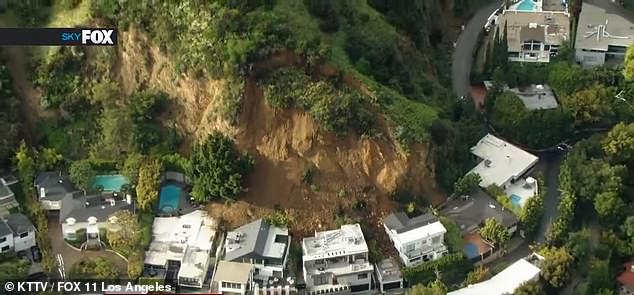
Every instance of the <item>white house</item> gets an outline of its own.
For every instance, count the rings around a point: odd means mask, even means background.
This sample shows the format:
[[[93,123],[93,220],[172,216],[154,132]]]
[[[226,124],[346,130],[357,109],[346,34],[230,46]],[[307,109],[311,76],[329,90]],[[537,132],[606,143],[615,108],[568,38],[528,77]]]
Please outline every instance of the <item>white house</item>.
[[[617,65],[623,62],[626,50],[630,45],[634,44],[634,22],[624,16],[624,14],[618,12],[614,9],[607,10],[601,7],[585,2],[583,2],[576,33],[575,52],[576,60],[581,63],[584,67],[593,67],[608,64]]]
[[[252,290],[253,276],[255,268],[253,264],[228,261],[219,261],[212,283],[212,292],[222,293],[237,294],[245,295]]]
[[[470,172],[479,174],[482,179],[480,183],[481,187],[485,188],[491,184],[495,184],[505,189],[517,181],[538,162],[538,157],[531,154],[491,134],[486,134],[475,146],[471,147],[471,153],[481,160]]]
[[[268,282],[272,278],[282,279],[285,274],[285,268],[288,257],[289,248],[291,240],[287,228],[282,228],[271,225],[261,218],[250,223],[244,225],[228,233],[225,242],[225,253],[224,260],[238,262],[249,263],[255,265],[255,278],[264,282]]]
[[[383,222],[385,230],[396,249],[399,253],[400,258],[406,266],[413,266],[426,261],[434,260],[443,256],[448,251],[444,243],[444,236],[446,229],[434,214],[425,214],[417,216],[413,218],[408,217],[406,213],[402,211],[388,215]]]
[[[61,207],[59,215],[59,219],[62,229],[64,239],[73,240],[77,239],[77,233],[81,230],[86,230],[88,240],[100,241],[99,230],[107,227],[110,215],[122,210],[132,210],[134,205],[129,194],[123,200],[112,195],[91,195],[89,196],[69,194],[64,197],[61,201]]]
[[[0,216],[4,215],[8,215],[12,208],[15,208],[19,206],[15,198],[14,192],[10,189],[9,184],[4,178],[0,178]]]
[[[171,270],[177,274],[178,284],[185,287],[202,288],[208,271],[217,231],[217,222],[204,211],[199,210],[177,217],[158,217],[154,219],[152,230],[153,239],[145,256],[144,265],[154,274],[160,273],[164,275]]]
[[[28,218],[24,215],[19,213],[4,216],[0,222],[0,253],[13,250],[15,252],[27,250],[36,245],[35,232],[35,228]]]
[[[319,294],[345,292],[357,292],[370,290],[372,275],[374,268],[369,262],[368,248],[359,224],[343,225],[340,229],[316,232],[314,237],[304,238],[302,242],[303,260],[303,271],[304,279],[309,294]]]
[[[516,288],[520,286],[523,282],[538,280],[540,271],[539,262],[543,260],[543,257],[534,253],[527,257],[517,261],[505,269],[488,280],[476,284],[470,285],[464,288],[454,291],[448,293],[448,295],[494,295],[513,294]]]
[[[569,14],[564,11],[535,11],[513,10],[505,10],[497,17],[497,28],[500,38],[505,34],[505,26],[508,49],[508,57],[509,61],[525,62],[550,62],[551,57],[555,56],[559,53],[559,48],[569,40],[570,28]]]

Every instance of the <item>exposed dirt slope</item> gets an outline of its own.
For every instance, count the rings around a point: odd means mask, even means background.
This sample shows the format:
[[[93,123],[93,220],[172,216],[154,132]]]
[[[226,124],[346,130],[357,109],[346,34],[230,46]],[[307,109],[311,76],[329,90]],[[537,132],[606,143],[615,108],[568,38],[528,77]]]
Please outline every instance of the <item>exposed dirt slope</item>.
[[[425,196],[432,202],[442,201],[443,196],[436,191],[433,170],[433,164],[427,160],[427,148],[423,146],[414,147],[408,156],[399,153],[391,140],[363,139],[353,135],[341,137],[322,131],[316,123],[306,112],[299,110],[288,110],[276,112],[267,106],[262,91],[252,78],[248,80],[238,128],[231,127],[220,120],[211,120],[221,98],[223,81],[214,81],[183,76],[175,77],[168,59],[137,32],[121,34],[122,48],[119,68],[122,85],[128,94],[140,85],[148,85],[162,90],[174,97],[173,108],[167,118],[174,119],[190,143],[214,130],[219,130],[235,139],[240,149],[252,153],[256,159],[256,170],[248,179],[248,191],[235,204],[213,204],[208,207],[218,216],[223,216],[230,226],[238,225],[253,218],[272,212],[277,208],[286,210],[300,231],[295,230],[295,236],[311,232],[317,229],[334,227],[336,215],[362,216],[378,227],[377,221],[385,214],[395,209],[396,205],[389,197],[389,193],[402,184],[412,188],[415,192]],[[303,174],[311,166],[315,167],[312,185],[302,184]],[[367,203],[366,210],[355,210],[350,208],[360,201]],[[286,56],[271,62],[278,65],[286,63],[292,64]]]

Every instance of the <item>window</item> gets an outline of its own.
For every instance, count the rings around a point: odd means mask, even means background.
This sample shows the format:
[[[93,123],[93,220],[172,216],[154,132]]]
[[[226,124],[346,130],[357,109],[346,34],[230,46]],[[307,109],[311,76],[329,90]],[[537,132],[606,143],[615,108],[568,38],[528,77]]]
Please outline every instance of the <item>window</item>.
[[[67,232],[66,235],[68,240],[75,240],[76,238],[76,233],[74,232]]]
[[[439,236],[435,237],[432,238],[432,242],[433,244],[437,244],[441,243],[441,237]]]
[[[28,232],[24,232],[19,235],[20,238],[24,238],[28,237],[29,233]]]
[[[0,243],[6,242],[7,238],[6,237],[2,237],[1,239],[0,237]]]
[[[313,279],[314,285],[321,285],[328,284],[328,280],[326,276],[320,275],[316,276],[314,276]]]
[[[363,279],[367,279],[368,278],[368,274],[366,273],[362,273],[364,274],[359,274],[358,277],[359,280]]]
[[[9,246],[5,246],[1,248],[0,247],[0,252],[5,252],[9,250],[10,248]]]
[[[273,271],[272,275],[275,277],[280,277],[280,279],[283,275],[281,271]]]
[[[406,250],[407,252],[414,251],[415,247],[415,245],[413,244],[410,244],[406,245]]]

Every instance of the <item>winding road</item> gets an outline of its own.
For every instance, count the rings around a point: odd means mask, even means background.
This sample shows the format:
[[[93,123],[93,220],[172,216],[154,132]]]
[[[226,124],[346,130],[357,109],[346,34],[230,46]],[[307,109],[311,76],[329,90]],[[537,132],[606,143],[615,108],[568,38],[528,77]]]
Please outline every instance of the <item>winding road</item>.
[[[471,68],[473,61],[473,56],[478,46],[479,36],[489,16],[501,5],[501,1],[495,1],[479,9],[468,22],[465,26],[463,31],[458,37],[454,51],[452,55],[452,86],[455,93],[459,97],[468,94],[470,89],[470,78]]]

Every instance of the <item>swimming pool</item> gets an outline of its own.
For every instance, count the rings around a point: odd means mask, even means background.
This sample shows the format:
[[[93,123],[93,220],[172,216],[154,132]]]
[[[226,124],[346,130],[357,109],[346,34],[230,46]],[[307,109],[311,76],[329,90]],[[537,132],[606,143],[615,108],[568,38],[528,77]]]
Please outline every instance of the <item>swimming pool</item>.
[[[103,188],[103,191],[110,192],[121,192],[122,186],[129,183],[127,179],[122,175],[97,175],[94,179],[92,185],[93,189]]]
[[[464,252],[469,259],[478,257],[480,256],[479,251],[477,245],[474,244],[470,242],[466,242],[464,245]]]
[[[522,2],[517,6],[517,10],[526,11],[534,11],[536,7],[536,6],[533,0],[522,0]]]
[[[169,184],[171,185],[166,185],[162,187],[160,192],[159,199],[159,211],[162,213],[172,213],[178,210],[180,199],[182,189],[178,185]]]
[[[514,194],[513,194],[510,196],[511,202],[514,206],[521,207],[520,201],[521,203],[522,198]]]

